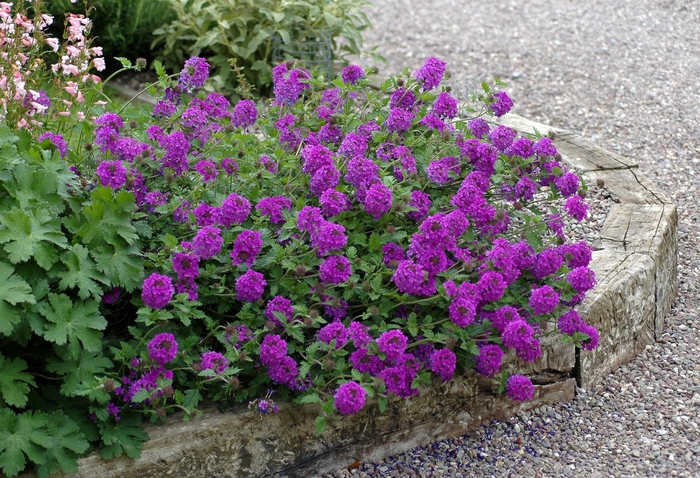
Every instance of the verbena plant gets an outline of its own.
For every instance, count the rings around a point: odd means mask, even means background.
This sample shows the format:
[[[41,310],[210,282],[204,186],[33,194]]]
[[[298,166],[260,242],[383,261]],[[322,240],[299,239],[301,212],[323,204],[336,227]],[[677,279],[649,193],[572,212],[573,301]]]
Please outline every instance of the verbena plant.
[[[503,115],[513,106],[507,94],[484,83],[480,109],[466,119],[458,118],[458,102],[440,86],[446,64],[432,57],[414,74],[407,71],[373,91],[362,68],[349,65],[330,87],[294,64],[280,64],[272,71],[275,99],[264,106],[244,99],[232,107],[220,93],[198,94],[210,71],[203,58],[191,58],[176,81],[160,75],[164,95],[156,107],[124,105],[121,111],[100,114],[88,125],[90,145],[70,149],[60,134],[2,126],[0,139],[0,282],[0,469],[12,477],[32,462],[42,476],[77,469],[77,457],[97,446],[106,459],[123,454],[136,458],[147,436],[140,427],[142,417],[158,420],[179,409],[189,420],[205,398],[227,407],[250,404],[261,414],[274,413],[283,402],[320,403],[316,430],[321,434],[329,421],[364,409],[368,395],[375,397],[382,412],[388,401],[416,395],[425,384],[450,380],[471,368],[494,381],[513,400],[531,399],[535,388],[526,376],[508,374],[515,364],[503,364],[505,351],[515,349],[515,362],[536,360],[541,354],[540,338],[553,333],[588,350],[596,346],[599,334],[572,309],[595,284],[587,243],[564,243],[562,213],[582,219],[588,212],[580,179],[562,166],[550,137],[520,138],[512,128],[488,124],[481,115]],[[564,209],[544,207],[561,198]]]
[[[370,21],[360,7],[368,3],[364,0],[245,0],[233,2],[222,0],[163,0],[170,4],[177,18],[154,32],[153,49],[161,53],[160,57],[168,69],[179,69],[186,59],[195,56],[206,57],[212,68],[209,89],[225,94],[231,94],[236,84],[234,71],[229,61],[234,58],[251,84],[261,93],[267,93],[272,82],[272,59],[274,35],[278,35],[284,43],[307,36],[313,36],[322,33],[332,37],[333,57],[341,59],[349,54],[356,55],[362,52],[362,31],[370,26]]]

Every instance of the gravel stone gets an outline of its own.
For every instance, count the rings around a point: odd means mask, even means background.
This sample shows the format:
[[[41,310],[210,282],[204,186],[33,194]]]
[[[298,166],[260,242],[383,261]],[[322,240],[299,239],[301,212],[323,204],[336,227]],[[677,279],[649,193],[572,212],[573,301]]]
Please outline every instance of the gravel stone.
[[[466,85],[500,76],[516,105],[513,112],[536,121],[572,131],[638,163],[642,173],[677,204],[679,294],[666,321],[662,339],[646,348],[635,360],[615,371],[593,390],[579,390],[575,400],[520,414],[505,421],[490,423],[467,435],[416,448],[385,459],[382,465],[395,470],[393,463],[404,463],[400,476],[581,476],[585,477],[700,476],[700,364],[696,359],[700,338],[700,290],[700,89],[700,3],[693,0],[589,0],[585,2],[553,0],[484,2],[473,0],[376,0],[365,9],[375,28],[364,33],[366,46],[376,46],[389,62],[378,65],[381,75],[398,74],[407,66],[414,72],[431,55],[444,60],[458,85]],[[606,190],[589,184],[589,199],[600,203],[588,220],[569,230],[594,242],[612,198]],[[363,461],[356,476],[385,477],[375,463]],[[371,61],[364,57],[358,60],[369,67]],[[345,476],[338,472],[326,476]]]

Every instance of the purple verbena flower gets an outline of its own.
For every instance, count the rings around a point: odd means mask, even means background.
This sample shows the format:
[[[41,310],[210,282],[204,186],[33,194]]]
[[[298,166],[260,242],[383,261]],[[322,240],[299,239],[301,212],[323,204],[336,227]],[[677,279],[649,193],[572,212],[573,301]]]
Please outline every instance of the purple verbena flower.
[[[343,347],[347,343],[349,332],[345,326],[340,322],[331,322],[320,329],[318,333],[318,339],[322,342],[329,344],[335,339],[335,348],[338,349]]]
[[[319,267],[321,281],[327,284],[339,284],[347,281],[352,273],[352,267],[349,259],[343,256],[330,256],[324,260]]]
[[[454,374],[457,356],[450,350],[446,348],[436,350],[432,353],[430,358],[431,370],[439,376],[443,382],[451,380]]]
[[[506,392],[509,398],[518,401],[526,401],[531,399],[534,394],[534,386],[529,378],[522,375],[513,375],[508,378],[506,385]]]
[[[434,57],[428,57],[423,66],[415,72],[414,77],[420,81],[422,90],[427,91],[436,88],[442,80],[446,67],[446,63]]]
[[[282,314],[287,320],[287,322],[291,322],[294,314],[294,310],[292,306],[292,302],[287,298],[280,296],[276,296],[268,302],[264,312],[265,317],[277,325],[281,325],[281,320],[274,314],[277,312]]]
[[[502,364],[502,360],[505,354],[499,346],[494,344],[488,344],[481,347],[480,350],[475,367],[475,371],[479,374],[486,377],[494,377],[497,372],[499,371]]]
[[[185,62],[183,70],[180,73],[178,80],[179,85],[185,90],[190,92],[203,86],[209,76],[209,65],[205,59],[200,57],[192,57]]]
[[[489,106],[493,112],[495,116],[500,117],[506,114],[511,110],[513,106],[513,102],[506,92],[502,91],[499,91],[492,96],[496,101]]]
[[[102,185],[116,189],[121,187],[126,184],[127,176],[127,171],[119,160],[113,161],[102,161],[97,167],[96,172]]]
[[[154,336],[148,344],[148,354],[150,359],[159,364],[163,365],[175,359],[178,352],[178,343],[172,333],[161,333]]]
[[[221,250],[224,241],[221,235],[221,230],[214,226],[206,226],[198,230],[192,241],[194,254],[204,260],[210,259],[216,256]]]
[[[228,360],[225,356],[218,352],[210,351],[202,354],[202,358],[201,363],[202,370],[212,370],[218,374],[223,373],[227,369],[229,364]]]
[[[364,78],[365,74],[364,70],[358,65],[350,65],[342,69],[341,76],[345,84],[355,84],[359,79]]]
[[[258,113],[256,105],[252,100],[244,99],[239,101],[234,108],[231,119],[234,126],[245,129],[255,124]]]
[[[233,249],[230,255],[232,259],[232,265],[236,266],[245,263],[248,267],[252,267],[256,260],[263,246],[262,235],[259,231],[247,230],[242,230],[233,242]]]
[[[161,309],[167,305],[170,301],[174,292],[174,288],[172,284],[172,280],[168,277],[157,273],[152,273],[149,277],[145,279],[142,289],[142,298],[145,304],[150,307],[156,309]]]
[[[249,269],[236,280],[235,287],[237,298],[242,301],[249,302],[254,302],[261,298],[267,283],[262,274],[251,269]]]
[[[559,293],[554,290],[553,288],[548,285],[544,285],[538,288],[532,289],[529,300],[529,306],[532,308],[535,315],[539,315],[548,314],[554,311],[559,302]]]
[[[353,381],[349,381],[340,385],[334,395],[334,404],[339,413],[343,415],[350,415],[359,412],[364,406],[366,398],[366,392],[362,386]]]

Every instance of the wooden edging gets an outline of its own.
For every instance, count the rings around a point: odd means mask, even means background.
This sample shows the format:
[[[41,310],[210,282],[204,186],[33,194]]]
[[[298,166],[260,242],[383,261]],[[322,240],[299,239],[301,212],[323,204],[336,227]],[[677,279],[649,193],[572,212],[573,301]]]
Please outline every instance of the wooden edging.
[[[279,414],[263,417],[246,410],[241,413],[220,413],[215,409],[206,409],[201,419],[183,422],[174,417],[163,423],[145,425],[152,440],[145,444],[140,459],[119,458],[105,462],[97,452],[80,460],[78,473],[64,476],[91,478],[132,478],[148,476],[209,477],[306,477],[346,467],[355,461],[373,460],[441,439],[462,435],[493,419],[504,419],[521,411],[574,398],[576,385],[588,390],[618,367],[628,362],[662,333],[664,319],[677,292],[677,212],[671,201],[640,174],[638,167],[628,159],[607,151],[573,133],[557,129],[510,114],[501,121],[524,134],[557,132],[556,144],[566,163],[592,181],[602,179],[620,203],[613,206],[601,232],[601,249],[594,251],[592,265],[599,283],[579,309],[587,321],[599,329],[602,338],[596,351],[577,353],[571,345],[561,343],[555,336],[543,341],[543,356],[533,364],[509,365],[511,369],[530,376],[536,385],[535,398],[521,405],[493,392],[490,381],[479,377],[472,372],[447,384],[440,384],[424,390],[416,398],[392,400],[383,415],[372,402],[360,413],[334,422],[320,437],[314,433],[314,420],[319,411],[317,405],[281,404]]]

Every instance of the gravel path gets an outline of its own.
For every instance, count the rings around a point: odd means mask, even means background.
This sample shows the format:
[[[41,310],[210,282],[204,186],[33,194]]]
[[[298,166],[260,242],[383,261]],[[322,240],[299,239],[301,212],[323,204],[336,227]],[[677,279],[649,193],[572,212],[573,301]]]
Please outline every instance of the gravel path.
[[[375,28],[364,35],[367,45],[379,45],[379,50],[390,62],[379,66],[382,74],[396,74],[408,65],[414,71],[430,55],[443,59],[454,76],[490,79],[496,74],[508,83],[507,90],[516,102],[515,113],[539,122],[574,131],[639,163],[642,171],[679,205],[679,295],[666,322],[666,333],[632,362],[609,376],[598,388],[580,393],[574,401],[543,407],[533,413],[524,413],[506,422],[496,422],[466,436],[420,448],[374,463],[363,463],[352,471],[342,470],[327,476],[585,476],[589,478],[615,476],[700,476],[700,362],[696,361],[700,342],[699,300],[700,238],[700,3],[695,0],[507,0],[486,2],[473,0],[373,0],[374,5],[367,8]]]

